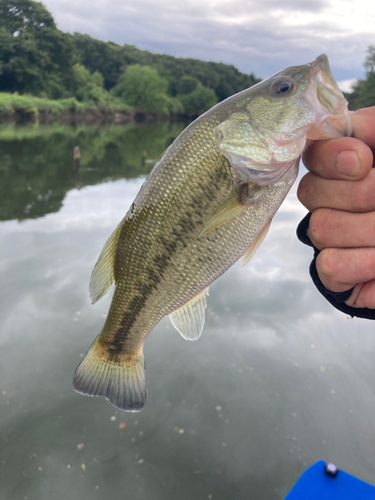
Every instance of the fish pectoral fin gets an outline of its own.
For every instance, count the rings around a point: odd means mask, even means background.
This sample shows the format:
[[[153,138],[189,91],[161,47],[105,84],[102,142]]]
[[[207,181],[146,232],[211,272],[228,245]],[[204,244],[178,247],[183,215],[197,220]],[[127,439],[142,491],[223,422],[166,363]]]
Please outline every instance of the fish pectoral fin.
[[[198,237],[199,238],[203,236],[212,230],[222,225],[239,215],[242,211],[248,208],[249,204],[244,203],[241,199],[240,193],[237,190],[232,192],[230,196],[223,201],[219,206],[212,214],[208,221],[207,221]]]
[[[263,228],[261,231],[251,244],[244,255],[241,264],[241,268],[245,266],[248,263],[262,243],[264,239],[267,234],[272,221],[272,218]]]
[[[91,275],[89,289],[90,296],[93,304],[95,303],[106,294],[108,290],[115,281],[115,270],[114,272],[116,255],[120,236],[123,225],[123,220],[121,222],[106,242]]]
[[[198,339],[201,335],[205,320],[205,309],[207,305],[206,297],[209,293],[209,287],[207,287],[200,292],[180,308],[169,314],[170,319],[174,327],[177,329],[184,339],[193,341]]]
[[[119,409],[126,411],[135,412],[141,411],[144,406],[147,394],[145,382],[145,374],[143,353],[141,349],[137,358],[130,360],[123,359],[121,356],[114,358],[101,346],[94,342],[83,360],[77,368],[74,375],[73,382],[73,386],[76,391],[82,394],[92,396],[103,396],[112,404]]]

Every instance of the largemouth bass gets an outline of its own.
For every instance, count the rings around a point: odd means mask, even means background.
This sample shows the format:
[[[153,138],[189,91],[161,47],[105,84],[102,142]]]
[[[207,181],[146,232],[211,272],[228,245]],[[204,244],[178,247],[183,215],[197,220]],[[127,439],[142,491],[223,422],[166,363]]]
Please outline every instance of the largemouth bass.
[[[245,264],[265,237],[271,221],[297,176],[301,154],[312,140],[344,136],[352,133],[347,104],[332,75],[327,57],[321,54],[313,63],[288,68],[216,105],[186,128],[156,163],[126,215],[106,243],[91,276],[90,293],[93,303],[100,299],[114,282],[116,287],[108,315],[103,328],[74,374],[73,386],[78,392],[93,396],[103,396],[118,408],[128,411],[140,411],[145,404],[146,396],[143,344],[153,328],[165,315],[169,315],[174,326],[187,340],[196,340],[202,332],[209,285],[241,258]]]

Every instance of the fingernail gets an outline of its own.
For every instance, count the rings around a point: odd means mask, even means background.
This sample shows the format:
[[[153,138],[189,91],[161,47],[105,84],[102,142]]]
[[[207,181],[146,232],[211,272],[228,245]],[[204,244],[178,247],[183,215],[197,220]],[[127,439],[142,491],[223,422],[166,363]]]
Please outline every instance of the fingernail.
[[[347,151],[343,151],[337,155],[335,165],[338,171],[342,174],[349,177],[356,177],[360,171],[361,165],[359,158],[355,150],[349,150]]]

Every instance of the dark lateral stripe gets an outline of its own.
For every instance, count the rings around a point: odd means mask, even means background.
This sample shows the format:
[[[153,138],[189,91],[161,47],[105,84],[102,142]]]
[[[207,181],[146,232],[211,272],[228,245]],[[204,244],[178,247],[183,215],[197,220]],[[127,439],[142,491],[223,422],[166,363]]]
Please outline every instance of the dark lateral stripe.
[[[216,199],[218,192],[222,186],[222,180],[219,175],[216,179],[209,182],[204,192],[204,197],[201,192],[191,196],[189,203],[182,214],[174,213],[175,219],[171,219],[166,236],[159,235],[155,251],[158,251],[153,257],[145,271],[145,277],[137,295],[131,300],[123,314],[121,321],[110,342],[110,354],[115,356],[122,352],[128,339],[131,331],[139,316],[146,305],[148,299],[155,291],[158,285],[162,280],[165,273],[170,265],[170,262],[177,252],[179,248],[186,248],[191,241],[191,235],[200,231],[194,220],[199,219],[203,222],[204,215],[209,216],[212,208],[212,200]]]

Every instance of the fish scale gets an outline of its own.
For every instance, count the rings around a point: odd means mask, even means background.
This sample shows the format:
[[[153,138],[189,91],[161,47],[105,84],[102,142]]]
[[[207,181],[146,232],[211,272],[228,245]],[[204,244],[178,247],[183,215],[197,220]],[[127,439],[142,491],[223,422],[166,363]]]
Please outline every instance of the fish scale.
[[[151,245],[147,252],[148,260],[146,265],[142,262],[124,276],[120,272],[116,273],[118,282],[126,284],[115,292],[114,303],[118,315],[109,314],[103,333],[120,340],[121,345],[126,349],[126,342],[121,342],[122,336],[129,340],[132,349],[136,338],[136,349],[144,342],[144,338],[160,319],[185,303],[218,277],[230,266],[240,258],[265,224],[277,209],[294,179],[287,184],[283,183],[268,187],[256,206],[251,207],[225,226],[220,228],[214,233],[198,238],[204,219],[203,215],[209,216],[229,190],[234,190],[228,161],[220,155],[217,147],[213,148],[203,135],[201,150],[205,156],[205,169],[195,169],[195,164],[191,162],[188,169],[183,169],[184,175],[176,176],[176,162],[184,166],[178,156],[170,158],[168,166],[159,177],[158,170],[151,176],[147,191],[143,189],[135,202],[136,211],[140,212],[154,205],[148,219],[143,225],[138,243],[141,247],[145,244]],[[147,294],[147,302],[139,301],[137,310],[131,302],[132,315],[137,315],[138,319],[130,331],[125,324],[120,330],[116,328],[124,313],[123,306],[138,291],[144,298]],[[127,262],[133,260],[136,248],[124,245],[123,251],[117,254],[117,261],[125,263],[125,270],[131,269]],[[179,198],[179,204],[174,203],[170,196],[172,176],[180,182],[179,189],[174,197]],[[262,210],[262,203],[266,200],[271,202],[271,212]],[[156,227],[153,221],[162,217],[163,223]],[[184,277],[188,274],[194,277],[187,282]],[[155,293],[145,294],[145,289]],[[160,259],[164,264],[161,270]],[[211,182],[210,176],[217,180]],[[123,307],[116,307],[119,302]]]
[[[331,74],[326,56],[321,56],[308,65],[290,68],[220,103],[187,127],[156,163],[126,215],[106,244],[93,271],[90,286],[90,293],[94,302],[104,295],[113,282],[116,287],[105,325],[76,371],[73,383],[76,391],[93,396],[103,396],[120,409],[137,412],[143,408],[146,398],[143,346],[148,334],[166,314],[184,338],[195,341],[202,332],[208,286],[244,255],[245,263],[262,241],[274,216],[297,176],[300,156],[309,139],[309,131],[319,132],[322,138],[350,134],[350,124],[346,103]],[[323,106],[328,103],[333,115]],[[288,94],[280,96],[281,89]]]

